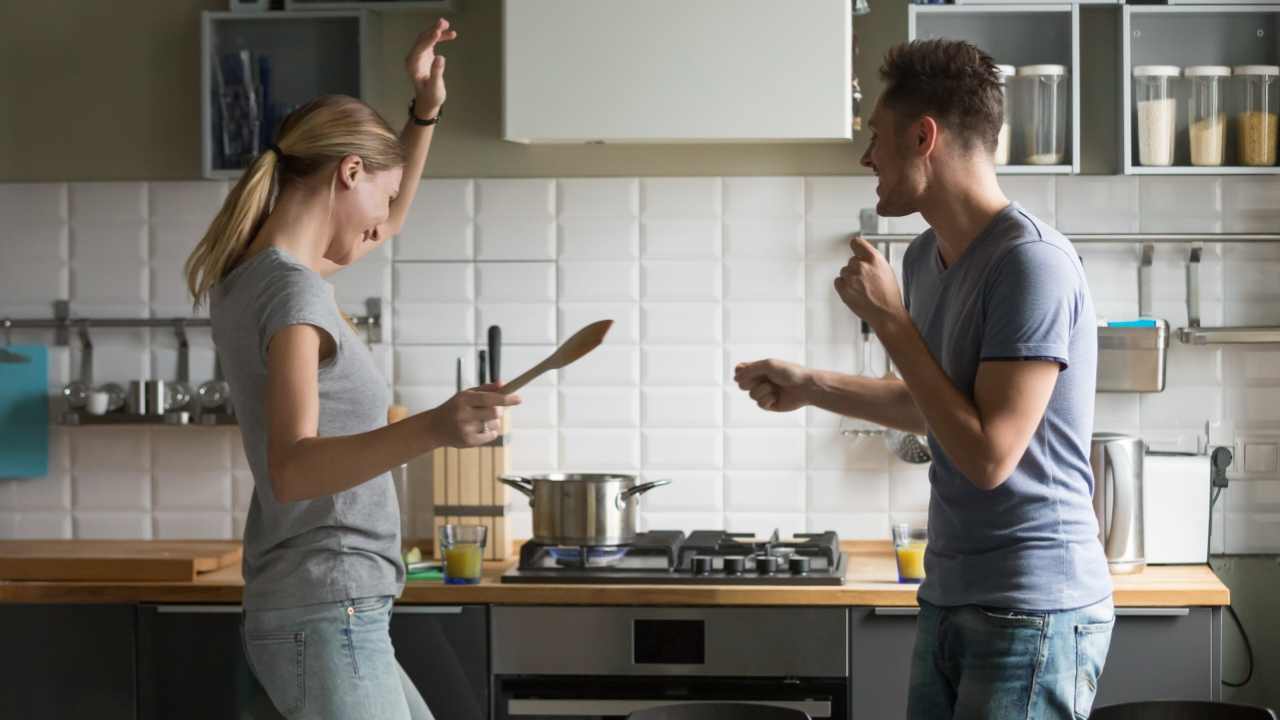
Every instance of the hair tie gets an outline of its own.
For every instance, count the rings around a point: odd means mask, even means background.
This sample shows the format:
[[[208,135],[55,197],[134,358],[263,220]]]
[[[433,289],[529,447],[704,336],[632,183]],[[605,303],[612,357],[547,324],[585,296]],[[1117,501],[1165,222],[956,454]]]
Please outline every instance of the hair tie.
[[[278,160],[283,160],[285,155],[284,153],[278,145],[274,143],[269,144],[267,149],[277,155]]]

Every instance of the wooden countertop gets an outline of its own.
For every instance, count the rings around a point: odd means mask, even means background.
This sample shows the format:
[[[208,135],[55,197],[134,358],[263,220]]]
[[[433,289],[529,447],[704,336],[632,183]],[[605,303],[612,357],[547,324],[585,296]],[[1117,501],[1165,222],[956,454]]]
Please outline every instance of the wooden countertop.
[[[887,541],[856,541],[841,543],[849,557],[846,585],[821,587],[740,586],[566,585],[501,584],[500,577],[513,562],[485,562],[485,576],[481,584],[470,586],[446,586],[439,582],[409,581],[399,601],[404,604],[709,605],[916,606],[916,586],[897,584],[895,563]],[[240,603],[244,586],[238,565],[199,575],[195,580],[182,582],[78,582],[0,581],[0,603]],[[1165,607],[1174,606],[1218,606],[1230,604],[1229,590],[1207,565],[1147,567],[1141,574],[1113,577],[1117,606]]]

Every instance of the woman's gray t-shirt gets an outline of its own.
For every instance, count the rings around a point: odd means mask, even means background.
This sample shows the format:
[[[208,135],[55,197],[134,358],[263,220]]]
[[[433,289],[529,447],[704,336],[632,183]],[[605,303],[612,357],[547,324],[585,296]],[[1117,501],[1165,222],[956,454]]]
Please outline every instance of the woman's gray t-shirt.
[[[269,247],[240,264],[212,289],[209,302],[216,353],[227,378],[255,488],[244,529],[244,606],[249,609],[283,608],[376,595],[400,595],[405,573],[400,556],[400,525],[398,503],[390,474],[383,474],[335,495],[284,504],[275,500],[268,465],[268,420],[266,416],[267,348],[274,334],[289,325],[310,324],[331,336],[337,351],[318,371],[319,407],[318,437],[363,433],[385,425],[390,391],[365,344],[341,317],[329,285],[320,275],[276,247]]]

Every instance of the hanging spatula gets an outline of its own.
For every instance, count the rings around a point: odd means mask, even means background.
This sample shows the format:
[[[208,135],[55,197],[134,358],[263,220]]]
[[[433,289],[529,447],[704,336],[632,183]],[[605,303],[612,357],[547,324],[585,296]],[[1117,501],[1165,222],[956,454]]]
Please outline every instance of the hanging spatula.
[[[563,368],[584,356],[601,344],[614,321],[610,320],[603,320],[589,324],[578,331],[555,350],[552,354],[529,370],[501,387],[499,392],[505,395],[514,393],[547,371]]]

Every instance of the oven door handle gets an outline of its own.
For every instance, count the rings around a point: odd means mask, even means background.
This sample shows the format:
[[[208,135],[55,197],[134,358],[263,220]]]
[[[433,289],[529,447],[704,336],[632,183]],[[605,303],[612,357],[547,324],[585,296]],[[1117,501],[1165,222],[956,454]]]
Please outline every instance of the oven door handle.
[[[576,717],[624,716],[642,710],[684,703],[665,700],[623,699],[509,699],[507,705],[507,716],[511,718],[553,716]],[[831,717],[831,703],[822,701],[740,700],[736,702],[785,708],[803,711],[816,720]],[[725,702],[721,701],[701,701],[706,702]],[[700,701],[686,701],[696,703]]]

